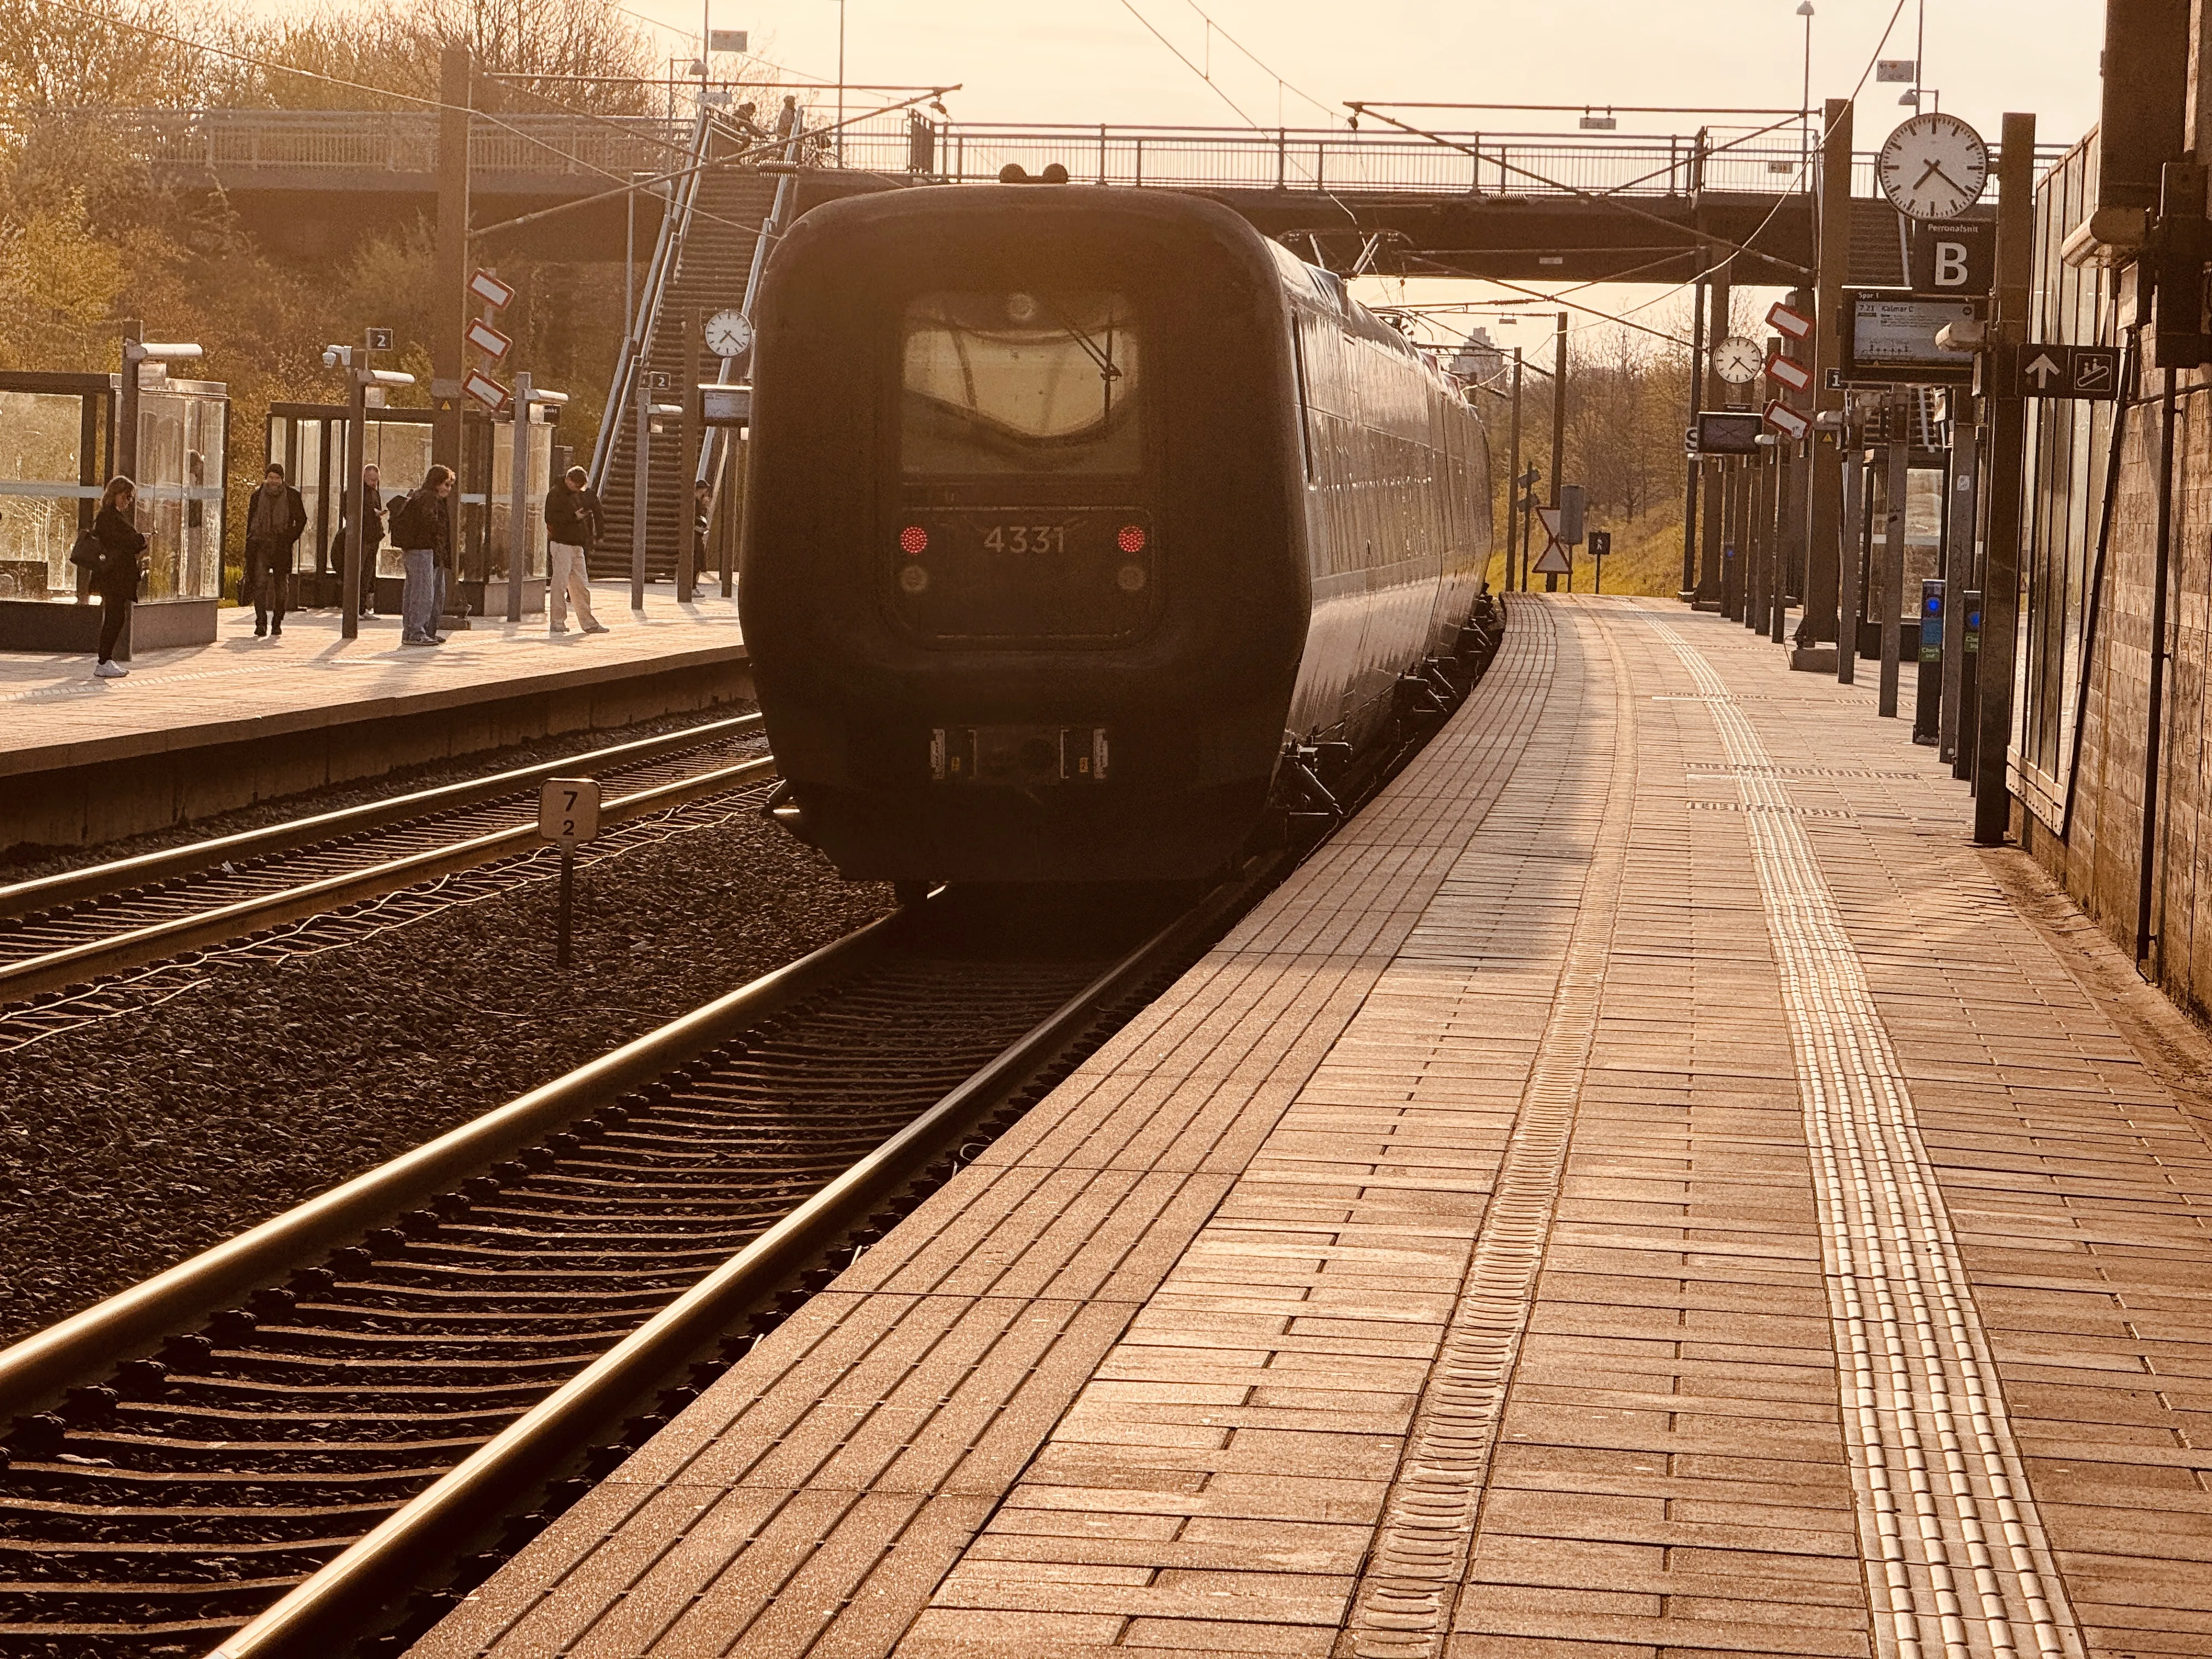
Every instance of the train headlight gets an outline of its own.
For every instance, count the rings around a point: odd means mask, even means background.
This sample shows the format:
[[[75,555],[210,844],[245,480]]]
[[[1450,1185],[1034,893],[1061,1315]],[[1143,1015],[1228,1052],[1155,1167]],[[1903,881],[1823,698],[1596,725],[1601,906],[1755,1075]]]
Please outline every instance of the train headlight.
[[[1038,313],[1038,303],[1035,297],[1026,293],[1017,292],[1009,295],[1005,307],[1009,319],[1017,323],[1026,324],[1034,320]]]
[[[921,565],[908,565],[899,572],[899,585],[908,594],[919,594],[926,590],[929,582],[928,572]]]

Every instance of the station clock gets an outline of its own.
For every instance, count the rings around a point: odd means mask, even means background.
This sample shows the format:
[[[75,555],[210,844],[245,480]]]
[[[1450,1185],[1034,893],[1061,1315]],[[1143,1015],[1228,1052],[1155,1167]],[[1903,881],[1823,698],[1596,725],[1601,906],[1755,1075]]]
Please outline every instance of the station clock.
[[[1875,172],[1882,191],[1900,213],[1917,221],[1942,221],[1957,217],[1980,199],[1988,179],[1990,157],[1986,144],[1974,129],[1955,116],[1933,112],[1912,116],[1893,131],[1878,154]]]
[[[720,358],[728,360],[744,357],[750,349],[754,337],[752,325],[740,309],[725,308],[715,313],[705,321],[703,331],[704,340],[708,350]]]
[[[1711,361],[1714,373],[1725,383],[1732,385],[1747,385],[1757,378],[1765,368],[1765,355],[1757,343],[1748,337],[1731,336],[1722,340],[1712,349]]]

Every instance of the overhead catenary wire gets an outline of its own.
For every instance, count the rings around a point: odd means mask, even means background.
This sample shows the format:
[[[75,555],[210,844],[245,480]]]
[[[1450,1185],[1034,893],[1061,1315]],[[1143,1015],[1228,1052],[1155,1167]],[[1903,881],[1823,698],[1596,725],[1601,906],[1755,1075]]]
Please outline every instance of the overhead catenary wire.
[[[1261,124],[1252,117],[1199,64],[1194,63],[1137,8],[1133,0],[1119,0],[1122,6],[1173,55],[1202,81],[1243,120],[1255,130],[1262,130]]]
[[[1218,33],[1246,58],[1276,82],[1279,88],[1285,89],[1324,114],[1334,118],[1334,108],[1306,93],[1261,59],[1193,0],[1186,0],[1191,9],[1200,16],[1212,32]]]

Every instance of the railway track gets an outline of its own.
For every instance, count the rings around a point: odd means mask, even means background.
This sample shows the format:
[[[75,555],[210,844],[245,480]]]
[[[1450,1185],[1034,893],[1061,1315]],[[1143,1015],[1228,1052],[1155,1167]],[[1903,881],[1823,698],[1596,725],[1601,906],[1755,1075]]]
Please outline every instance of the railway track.
[[[0,1651],[32,1659],[137,1659],[208,1652],[243,1659],[394,1655],[959,1167],[1170,981],[1295,860],[1288,852],[1257,861],[1208,894],[943,891],[0,1354],[0,1422],[9,1423],[0,1485]]]
[[[0,1482],[0,1650],[52,1659],[201,1653],[262,1614],[236,1652],[330,1654],[386,1614],[392,1586],[487,1571],[505,1516],[514,1547],[609,1467],[956,1167],[945,1155],[1055,1079],[1202,948],[1259,880],[1258,874],[1188,911],[1158,895],[1035,908],[1000,895],[942,893],[0,1356],[0,1419],[15,1413]],[[443,1608],[436,1595],[415,1603],[410,1631]]]
[[[772,777],[773,760],[760,751],[761,717],[746,715],[425,791],[0,888],[0,1005],[82,993],[95,982],[133,968],[242,938],[511,857],[538,847],[536,787],[549,776],[595,775],[610,795],[601,820],[611,826],[637,821]]]

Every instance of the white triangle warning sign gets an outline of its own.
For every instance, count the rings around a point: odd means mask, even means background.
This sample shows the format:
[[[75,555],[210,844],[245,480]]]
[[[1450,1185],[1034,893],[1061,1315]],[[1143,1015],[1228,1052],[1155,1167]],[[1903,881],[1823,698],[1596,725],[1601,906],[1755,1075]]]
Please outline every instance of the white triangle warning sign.
[[[1555,539],[1549,542],[1531,567],[1534,574],[1571,574],[1571,564],[1566,548]]]

